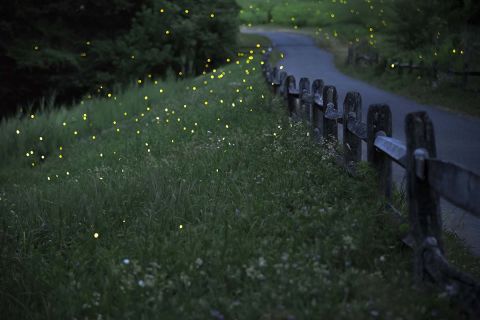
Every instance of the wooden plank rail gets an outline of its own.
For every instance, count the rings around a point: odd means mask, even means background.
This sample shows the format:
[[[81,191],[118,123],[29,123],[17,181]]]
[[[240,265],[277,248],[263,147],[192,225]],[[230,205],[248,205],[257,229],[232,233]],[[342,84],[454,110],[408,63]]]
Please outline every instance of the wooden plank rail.
[[[432,282],[437,285],[468,312],[474,318],[480,318],[480,286],[477,280],[465,273],[458,270],[447,261],[443,248],[442,234],[443,230],[439,206],[439,197],[443,197],[452,203],[480,218],[480,176],[458,165],[437,159],[433,124],[425,112],[415,112],[407,115],[405,121],[406,143],[392,137],[392,116],[389,106],[384,104],[370,105],[367,114],[367,123],[362,123],[362,98],[359,92],[348,92],[343,103],[343,111],[338,110],[338,96],[336,88],[331,85],[325,85],[323,80],[316,79],[312,82],[307,78],[301,78],[297,88],[295,78],[291,75],[280,75],[278,71],[270,66],[267,58],[264,63],[263,72],[274,93],[282,95],[286,100],[288,113],[293,121],[304,121],[311,127],[312,137],[316,140],[338,140],[338,123],[343,127],[343,161],[347,169],[354,167],[356,163],[362,160],[362,140],[367,143],[367,160],[377,172],[379,184],[378,189],[387,202],[387,209],[395,214],[398,221],[405,221],[404,217],[390,202],[392,194],[392,160],[405,169],[407,177],[407,190],[409,234],[403,241],[413,248],[414,276],[417,283]],[[408,68],[415,68],[410,60]]]
[[[430,65],[426,65],[424,61],[422,60],[415,65],[412,59],[407,63],[402,62],[400,59],[385,59],[380,60],[378,53],[374,52],[361,53],[362,49],[360,46],[355,46],[351,45],[348,49],[346,64],[349,65],[353,64],[358,65],[361,61],[369,65],[377,65],[384,70],[395,70],[400,75],[402,75],[405,69],[410,75],[414,70],[418,71],[420,76],[429,76],[434,83],[436,83],[439,74],[444,74],[452,76],[461,76],[461,84],[465,89],[467,86],[469,77],[480,77],[480,71],[475,71],[469,70],[469,64],[464,62],[462,70],[452,70],[450,66],[442,68],[439,67],[439,63],[435,61]]]

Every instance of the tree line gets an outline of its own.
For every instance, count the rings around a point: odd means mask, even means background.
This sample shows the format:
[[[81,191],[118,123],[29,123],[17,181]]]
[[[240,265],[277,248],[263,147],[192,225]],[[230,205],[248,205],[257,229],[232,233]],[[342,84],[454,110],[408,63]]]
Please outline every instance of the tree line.
[[[70,104],[86,94],[103,94],[136,78],[143,78],[149,74],[158,77],[171,73],[177,76],[195,75],[210,67],[215,67],[234,53],[238,23],[238,7],[235,0],[114,0],[106,1],[84,0],[18,0],[1,2],[0,37],[0,116],[12,114],[20,109],[37,108],[46,99],[54,98],[58,104]]]

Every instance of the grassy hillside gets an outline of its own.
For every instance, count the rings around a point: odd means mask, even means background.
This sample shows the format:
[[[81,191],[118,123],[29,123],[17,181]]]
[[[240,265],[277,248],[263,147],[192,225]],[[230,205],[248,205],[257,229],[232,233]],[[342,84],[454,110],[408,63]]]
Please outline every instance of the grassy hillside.
[[[293,319],[332,318],[361,319],[375,317],[390,319],[456,318],[458,314],[442,294],[412,289],[410,253],[403,250],[397,240],[398,230],[390,225],[374,192],[372,177],[368,169],[363,167],[358,178],[353,179],[335,165],[330,146],[319,147],[308,138],[308,130],[301,124],[289,123],[278,100],[271,97],[261,76],[258,55],[243,55],[224,68],[195,79],[156,82],[148,78],[124,93],[115,93],[102,99],[87,99],[71,110],[47,111],[1,123],[0,210],[0,309],[5,319]]]

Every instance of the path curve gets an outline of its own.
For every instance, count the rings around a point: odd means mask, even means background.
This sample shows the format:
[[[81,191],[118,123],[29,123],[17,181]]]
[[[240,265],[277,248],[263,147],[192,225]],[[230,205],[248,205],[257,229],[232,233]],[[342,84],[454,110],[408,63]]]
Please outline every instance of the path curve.
[[[347,91],[359,91],[362,97],[364,109],[371,104],[378,103],[387,103],[391,108],[393,120],[393,136],[405,142],[404,123],[406,114],[415,111],[427,111],[434,125],[437,147],[437,155],[441,159],[458,163],[475,172],[480,174],[480,119],[461,115],[450,112],[431,106],[421,104],[409,99],[377,88],[369,84],[343,74],[335,68],[333,55],[328,52],[317,47],[311,37],[298,33],[279,31],[267,31],[259,29],[246,29],[241,32],[261,34],[269,38],[275,47],[285,54],[285,57],[280,63],[288,74],[294,75],[297,81],[302,77],[307,77],[312,81],[316,79],[323,79],[326,84],[336,86],[338,92],[339,110],[343,109],[343,101]],[[448,229],[453,230],[463,239],[476,255],[480,255],[480,220],[442,200],[442,209],[444,220],[444,224]],[[398,166],[394,167],[394,180],[398,182],[402,181],[405,171]],[[366,112],[363,112],[364,121],[366,121]]]

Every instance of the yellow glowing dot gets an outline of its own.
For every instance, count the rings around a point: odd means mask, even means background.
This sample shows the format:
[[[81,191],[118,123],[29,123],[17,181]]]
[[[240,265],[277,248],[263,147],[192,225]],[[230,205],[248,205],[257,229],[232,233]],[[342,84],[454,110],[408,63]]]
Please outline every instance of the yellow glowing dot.
[[[213,14],[212,12],[210,15],[211,18],[214,18],[215,16],[214,12]]]
[[[186,9],[183,11],[187,14],[189,14],[189,10],[187,9]]]
[[[159,92],[162,93],[165,91],[162,89],[160,89]]]
[[[396,66],[392,63],[391,66],[392,69]]]
[[[126,112],[124,112],[124,116],[127,116],[129,114]]]
[[[136,133],[139,134],[140,134],[140,130],[137,130]]]
[[[20,134],[20,130],[17,129],[16,132],[17,136],[18,135]]]
[[[118,128],[115,130],[118,132],[120,132],[120,129]]]
[[[95,239],[99,238],[99,233],[95,232],[93,236]]]
[[[208,105],[208,101],[204,101],[204,105]]]
[[[78,133],[78,131],[74,131],[74,135],[77,135]]]
[[[170,30],[166,30],[165,33],[167,35],[171,34],[170,33]]]
[[[229,128],[228,124],[224,126],[227,128],[228,129]]]
[[[70,175],[69,170],[68,172],[67,170],[66,175]]]
[[[164,13],[165,11],[162,7],[160,10],[160,13]]]
[[[183,229],[183,225],[181,223],[179,226],[179,229]]]
[[[136,83],[141,84],[142,82],[142,80],[140,79],[136,81],[138,82]]]
[[[135,56],[133,55],[132,54],[131,59],[135,59]]]
[[[59,158],[62,159],[63,158],[62,154],[59,154]]]
[[[60,145],[59,150],[63,150],[63,147],[61,146]]]
[[[92,136],[92,140],[95,140],[96,138],[96,136]]]
[[[62,125],[65,126],[68,124],[65,122],[63,122]]]
[[[144,100],[148,100],[149,99],[147,95],[146,97],[145,95]]]
[[[455,54],[456,53],[456,49],[452,49],[452,53]]]
[[[102,157],[103,157],[103,153],[100,153],[99,156]]]
[[[331,18],[335,18],[335,14],[333,13],[329,16],[331,16]]]
[[[113,96],[111,95],[113,94],[109,93],[107,95],[109,98]]]
[[[195,86],[191,89],[194,91],[198,90],[197,89]]]
[[[47,180],[50,181],[52,179],[49,177],[47,177]]]
[[[32,114],[30,117],[32,119],[36,118],[34,117],[36,116]]]

